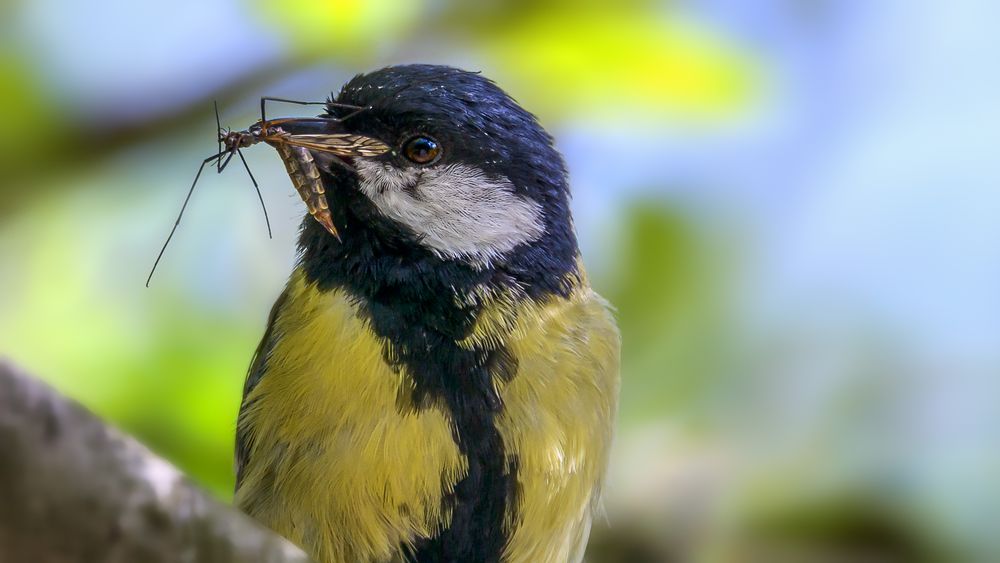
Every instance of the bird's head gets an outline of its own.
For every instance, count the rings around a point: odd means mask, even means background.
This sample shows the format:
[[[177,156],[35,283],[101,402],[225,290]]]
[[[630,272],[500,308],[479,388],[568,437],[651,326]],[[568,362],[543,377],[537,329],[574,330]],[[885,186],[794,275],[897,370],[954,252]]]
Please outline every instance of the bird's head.
[[[476,73],[443,66],[411,65],[389,67],[350,79],[328,107],[328,117],[344,118],[337,126],[349,134],[377,139],[391,148],[378,156],[350,158],[351,169],[329,166],[323,172],[332,211],[343,241],[337,241],[317,226],[307,221],[301,244],[307,260],[343,260],[363,254],[375,261],[368,269],[403,268],[449,268],[454,275],[473,278],[500,273],[525,286],[538,285],[557,291],[575,271],[577,250],[569,207],[569,190],[564,162],[539,122],[493,82]],[[359,112],[343,105],[363,107]]]

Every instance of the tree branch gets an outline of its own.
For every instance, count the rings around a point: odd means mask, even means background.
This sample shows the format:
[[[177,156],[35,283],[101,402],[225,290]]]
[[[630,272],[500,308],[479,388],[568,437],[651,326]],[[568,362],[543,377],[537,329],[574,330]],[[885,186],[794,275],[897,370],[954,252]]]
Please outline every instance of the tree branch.
[[[195,562],[230,563],[259,562],[287,563],[308,561],[300,550],[235,510],[217,502],[188,482],[174,467],[42,383],[0,360],[0,561],[28,561],[41,563],[100,562],[124,563]]]

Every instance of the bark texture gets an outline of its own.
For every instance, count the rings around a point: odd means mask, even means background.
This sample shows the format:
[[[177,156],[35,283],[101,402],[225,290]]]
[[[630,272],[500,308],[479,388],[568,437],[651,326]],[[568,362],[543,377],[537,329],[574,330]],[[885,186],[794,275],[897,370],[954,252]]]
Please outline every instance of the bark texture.
[[[237,563],[252,562],[285,563],[309,561],[300,550],[230,507],[220,504],[187,481],[176,468],[47,386],[0,359],[0,563],[69,563],[84,562],[133,563],[188,562]]]

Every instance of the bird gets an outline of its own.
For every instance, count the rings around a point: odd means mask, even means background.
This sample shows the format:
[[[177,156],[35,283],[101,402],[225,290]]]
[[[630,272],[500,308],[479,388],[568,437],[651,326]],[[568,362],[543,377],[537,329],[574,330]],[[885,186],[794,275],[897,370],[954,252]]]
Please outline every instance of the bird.
[[[294,543],[319,562],[565,562],[582,560],[594,518],[599,516],[618,407],[620,338],[612,306],[591,288],[581,257],[570,207],[571,197],[566,163],[539,120],[483,74],[440,65],[414,64],[387,67],[352,77],[327,103],[322,114],[329,132],[386,149],[377,155],[324,154],[313,151],[332,226],[305,214],[300,230],[297,261],[271,312],[247,375],[236,425],[236,506]]]

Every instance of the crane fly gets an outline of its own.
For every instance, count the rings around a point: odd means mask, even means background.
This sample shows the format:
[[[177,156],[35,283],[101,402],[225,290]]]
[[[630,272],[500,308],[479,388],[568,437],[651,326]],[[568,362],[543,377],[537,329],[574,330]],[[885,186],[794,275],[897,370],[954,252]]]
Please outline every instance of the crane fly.
[[[340,236],[333,222],[319,168],[336,165],[352,170],[351,165],[341,157],[371,157],[380,155],[390,150],[389,146],[376,139],[343,131],[342,122],[370,108],[331,102],[306,102],[265,96],[261,101],[261,118],[247,129],[236,131],[222,129],[217,104],[215,110],[219,148],[217,153],[203,160],[197,172],[174,224],[154,263],[146,282],[147,287],[164,252],[176,230],[205,166],[214,162],[218,173],[223,172],[235,155],[239,157],[253,184],[261,204],[270,237],[271,228],[258,183],[253,175],[241,150],[263,142],[275,148],[283,162],[294,187],[305,204],[310,215],[338,240]],[[272,101],[305,105],[324,105],[352,110],[341,118],[322,117],[266,119],[265,106],[267,101]]]

